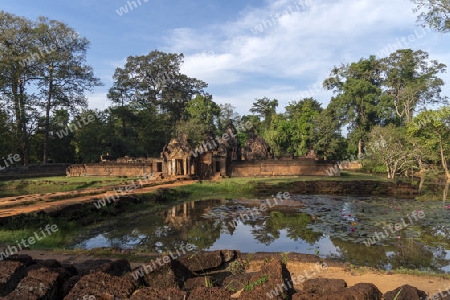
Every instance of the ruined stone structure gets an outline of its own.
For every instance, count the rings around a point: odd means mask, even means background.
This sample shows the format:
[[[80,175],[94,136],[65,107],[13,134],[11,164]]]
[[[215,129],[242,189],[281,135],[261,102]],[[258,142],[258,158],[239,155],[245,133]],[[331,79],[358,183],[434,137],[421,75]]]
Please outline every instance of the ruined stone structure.
[[[68,176],[142,176],[153,172],[156,178],[193,178],[206,179],[218,176],[242,177],[253,176],[271,176],[326,175],[326,171],[334,166],[331,162],[319,161],[313,151],[304,157],[294,157],[290,155],[274,158],[269,144],[251,129],[247,140],[242,148],[237,135],[237,130],[230,121],[222,137],[217,137],[210,131],[203,142],[195,148],[190,145],[186,135],[182,133],[178,138],[174,138],[163,148],[159,158],[137,158],[125,157],[112,161],[104,159],[110,155],[102,156],[99,164],[85,164],[71,165],[66,172]]]
[[[270,150],[271,150],[270,146],[263,138],[259,136],[254,133],[252,128],[249,133],[249,137],[244,146],[243,156],[245,160],[249,161],[258,160],[265,160],[271,158]]]
[[[187,141],[186,135],[182,134],[179,138],[175,138],[170,141],[163,149],[162,155],[164,162],[165,167],[162,168],[162,172],[165,172],[169,176],[186,176],[195,175],[195,171],[194,164],[192,158],[192,151],[191,147]]]

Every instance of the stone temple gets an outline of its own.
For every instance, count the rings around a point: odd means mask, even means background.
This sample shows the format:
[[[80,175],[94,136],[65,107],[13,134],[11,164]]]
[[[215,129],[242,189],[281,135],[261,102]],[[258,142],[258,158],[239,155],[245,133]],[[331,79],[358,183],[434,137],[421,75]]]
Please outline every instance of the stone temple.
[[[326,175],[326,170],[334,167],[332,162],[318,160],[311,150],[307,156],[296,157],[289,155],[278,157],[273,156],[270,145],[260,136],[254,133],[252,129],[248,132],[248,138],[242,147],[237,135],[237,130],[230,121],[225,132],[221,137],[216,137],[210,130],[202,143],[194,147],[189,144],[187,136],[183,134],[173,139],[163,148],[159,158],[134,158],[126,156],[113,161],[108,155],[100,157],[100,163],[82,164],[75,164],[68,167],[66,172],[67,176],[142,176],[153,174],[155,178],[202,179],[210,179],[216,177],[294,176],[311,175]]]

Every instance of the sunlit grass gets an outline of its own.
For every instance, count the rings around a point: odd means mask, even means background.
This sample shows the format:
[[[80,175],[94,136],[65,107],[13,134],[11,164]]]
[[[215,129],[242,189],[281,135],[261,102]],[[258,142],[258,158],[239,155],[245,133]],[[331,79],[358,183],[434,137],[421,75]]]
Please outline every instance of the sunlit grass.
[[[35,238],[35,243],[29,246],[30,249],[47,249],[58,248],[65,245],[70,244],[72,233],[76,227],[74,223],[66,223],[57,225],[55,224],[57,228],[56,232],[52,232],[48,233],[45,229],[45,225],[54,225],[54,223],[48,223],[41,226],[38,225],[33,228],[29,228],[17,229],[12,230],[4,229],[0,230],[0,240],[3,244],[11,246],[17,246],[18,242],[20,243],[23,238],[28,245],[28,238],[37,236],[42,239],[39,240]],[[44,229],[44,234],[40,231]]]
[[[77,177],[56,176],[52,177],[45,177],[20,179],[4,181],[0,181],[0,197],[16,196],[32,194],[41,194],[61,192],[66,192],[91,188],[104,187],[120,184],[127,184],[133,180],[142,179],[139,177],[127,177],[129,178],[121,177]]]
[[[374,176],[366,174],[354,172],[342,172],[342,176],[337,177],[325,176],[293,176],[263,177],[229,178],[225,178],[213,181],[199,181],[198,183],[175,188],[178,190],[185,192],[189,194],[188,200],[194,200],[212,199],[210,198],[219,199],[244,198],[257,197],[255,188],[258,183],[276,184],[283,183],[289,183],[297,181],[344,181],[365,180],[380,181],[387,182],[392,180],[379,176]]]

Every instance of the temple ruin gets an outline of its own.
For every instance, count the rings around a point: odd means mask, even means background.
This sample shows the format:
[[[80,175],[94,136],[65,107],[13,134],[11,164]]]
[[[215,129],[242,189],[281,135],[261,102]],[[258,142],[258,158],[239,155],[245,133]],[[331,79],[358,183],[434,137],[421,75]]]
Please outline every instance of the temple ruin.
[[[225,132],[221,137],[216,137],[212,131],[208,132],[203,142],[194,148],[189,144],[187,136],[183,134],[176,138],[171,139],[163,148],[159,158],[139,158],[125,157],[115,160],[111,160],[109,155],[101,156],[100,163],[70,165],[66,172],[67,176],[143,176],[147,174],[154,174],[154,178],[201,179],[208,179],[216,177],[282,176],[321,175],[326,175],[326,170],[334,167],[333,162],[321,161],[310,151],[307,156],[297,157],[290,155],[285,155],[281,157],[274,157],[269,144],[260,136],[250,129],[248,133],[248,138],[242,147],[237,135],[237,130],[230,121]]]

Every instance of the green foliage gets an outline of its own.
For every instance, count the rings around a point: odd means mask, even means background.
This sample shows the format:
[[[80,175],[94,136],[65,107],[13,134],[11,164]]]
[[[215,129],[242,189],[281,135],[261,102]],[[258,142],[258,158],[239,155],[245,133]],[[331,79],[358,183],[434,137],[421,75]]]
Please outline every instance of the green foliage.
[[[450,29],[450,23],[449,19],[450,11],[450,3],[446,0],[432,0],[434,1],[426,0],[412,0],[412,2],[416,4],[415,12],[420,12],[416,20],[424,25],[434,29],[441,32],[448,32]]]
[[[349,131],[354,133],[359,145],[361,145],[363,141],[367,140],[367,132],[375,125],[380,123],[379,114],[378,115],[381,92],[381,78],[380,73],[381,67],[380,63],[373,55],[368,59],[360,59],[358,62],[334,68],[331,73],[331,77],[327,78],[323,84],[326,89],[334,91],[337,95],[332,98],[328,107],[340,121],[342,125],[348,125]]]
[[[264,283],[269,280],[269,275],[265,274],[265,275],[258,279],[253,282],[250,283],[246,286],[244,288],[245,291],[249,291],[253,290],[255,286],[260,285]]]
[[[446,175],[448,181],[450,178],[450,173],[447,162],[450,149],[450,107],[443,107],[435,111],[432,110],[424,111],[415,117],[412,122],[408,124],[407,128],[408,136],[418,137],[418,143],[420,143],[428,153],[434,153],[439,159]]]
[[[398,173],[402,173],[411,168],[414,168],[415,164],[415,151],[417,151],[413,146],[406,134],[405,128],[400,128],[390,123],[388,126],[383,127],[379,126],[375,126],[369,134],[369,143],[365,149],[365,153],[363,157],[368,157],[376,163],[379,164],[384,164],[386,168],[388,178],[394,179]]]
[[[206,276],[204,276],[205,286],[205,287],[209,288],[207,287],[213,287],[214,285],[214,284],[211,279]]]
[[[210,95],[202,96],[203,95],[198,95],[186,105],[187,119],[178,122],[176,128],[177,136],[183,133],[187,135],[190,141],[194,147],[204,141],[206,135],[210,130],[212,134],[217,134],[221,135],[222,133],[217,131],[215,123],[216,124],[221,111],[220,106],[215,103]]]
[[[313,148],[315,152],[326,160],[332,159],[337,160],[342,159],[345,155],[345,150],[347,147],[347,141],[341,136],[339,121],[330,110],[326,109],[316,116],[312,123],[311,140],[313,144]]]
[[[281,262],[285,265],[287,264],[288,258],[288,253],[284,252],[283,252],[281,256],[282,256],[281,258]]]
[[[386,88],[385,93],[392,103],[398,118],[407,122],[411,122],[415,109],[419,106],[444,103],[445,99],[440,96],[441,89],[444,84],[443,80],[436,76],[440,73],[444,72],[446,67],[445,65],[434,60],[429,60],[429,53],[420,50],[416,51],[409,49],[401,49],[394,52],[388,57],[381,59],[384,73],[384,79],[383,84]]]

